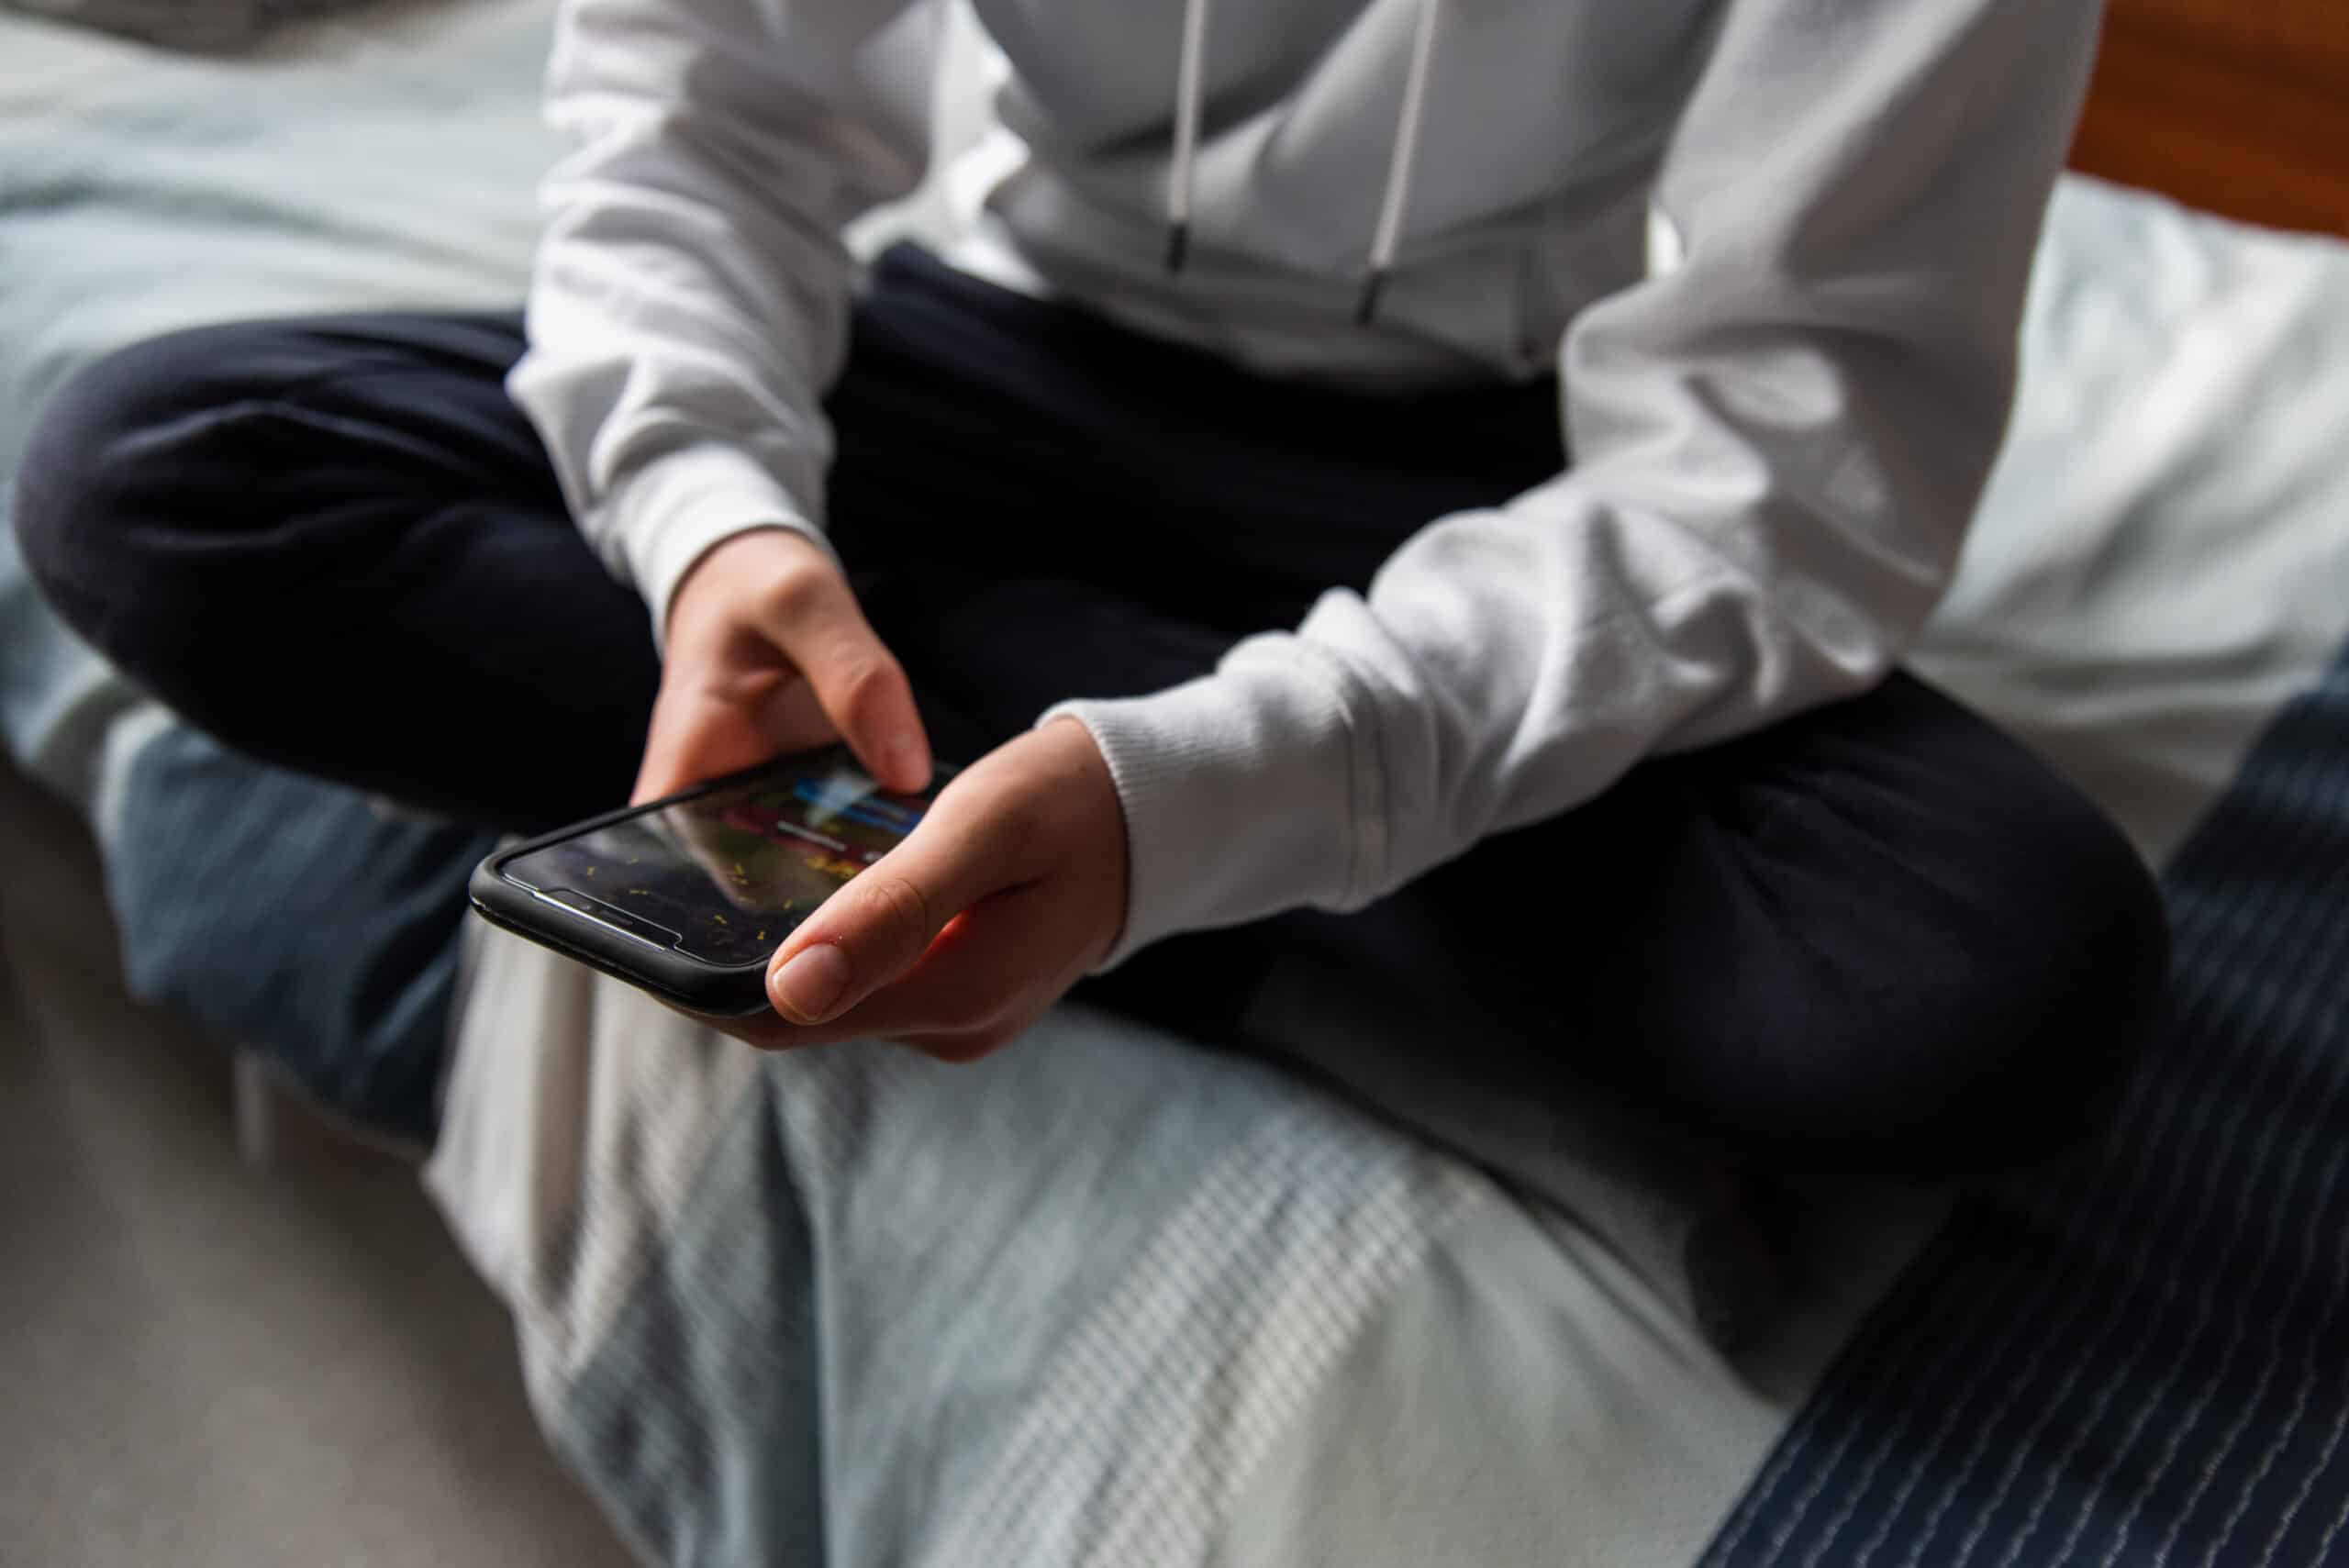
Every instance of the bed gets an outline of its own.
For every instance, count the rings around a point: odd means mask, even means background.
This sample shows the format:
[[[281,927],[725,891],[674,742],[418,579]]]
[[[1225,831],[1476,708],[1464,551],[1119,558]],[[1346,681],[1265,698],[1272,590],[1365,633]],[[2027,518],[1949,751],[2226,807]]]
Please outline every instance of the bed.
[[[43,613],[0,541],[0,726],[17,760],[94,823],[135,985],[266,1054],[302,1092],[432,1151],[422,1175],[471,1257],[510,1306],[541,1425],[647,1562],[1744,1564],[2349,1561],[2343,1019],[2349,999],[2349,246],[2294,229],[2343,228],[2337,106],[2316,63],[2349,58],[2328,12],[2122,0],[2076,161],[2231,217],[2085,174],[2059,190],[2033,282],[2016,424],[1919,668],[2014,728],[2105,803],[2164,875],[2180,940],[2172,1016],[2111,1136],[2065,1170],[1964,1194],[1837,1185],[1728,1196],[1634,1127],[1444,1095],[1404,1040],[1306,975],[1266,996],[1366,1067],[1337,1095],[1306,1074],[1069,1006],[989,1062],[952,1070],[879,1048],[760,1060],[598,978],[463,919],[454,894],[484,840],[228,754],[131,690]],[[49,390],[106,348],[185,322],[328,308],[510,304],[528,254],[547,0],[381,6],[280,29],[253,53],[200,59],[0,15],[0,474]],[[286,906],[301,869],[326,855],[367,881],[368,928]],[[861,238],[951,227],[967,195],[950,174]],[[965,139],[985,52],[961,22],[942,137]],[[1742,1224],[1776,1226],[1796,1267],[1772,1288],[1736,1265]]]

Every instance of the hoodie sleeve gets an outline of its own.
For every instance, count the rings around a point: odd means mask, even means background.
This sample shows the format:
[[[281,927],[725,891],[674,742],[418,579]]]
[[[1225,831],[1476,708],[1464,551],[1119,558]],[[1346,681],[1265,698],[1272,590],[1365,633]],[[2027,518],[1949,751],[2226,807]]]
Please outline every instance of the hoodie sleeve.
[[[1132,862],[1128,926],[1111,962],[1166,933],[1239,922],[1297,905],[1358,907],[1495,833],[1564,811],[1602,791],[1644,756],[1713,742],[1870,686],[1898,659],[1943,589],[2009,412],[2021,300],[2046,202],[2072,131],[2092,52],[2098,7],[2084,0],[1732,0],[1661,167],[1655,200],[1683,239],[1679,267],[1589,307],[1567,332],[1561,354],[1572,471],[1499,508],[1437,518],[1388,560],[1366,595],[1328,594],[1297,631],[1241,642],[1210,676],[1147,698],[1065,705],[1100,743],[1126,809]]]
[[[843,360],[852,269],[841,230],[859,212],[913,189],[924,172],[936,6],[906,0],[564,0],[548,76],[548,117],[569,148],[541,187],[549,224],[538,253],[528,310],[529,350],[508,378],[508,390],[543,438],[575,518],[611,568],[643,592],[660,627],[674,585],[707,549],[737,531],[783,526],[821,539],[823,481],[831,439],[819,402]]]

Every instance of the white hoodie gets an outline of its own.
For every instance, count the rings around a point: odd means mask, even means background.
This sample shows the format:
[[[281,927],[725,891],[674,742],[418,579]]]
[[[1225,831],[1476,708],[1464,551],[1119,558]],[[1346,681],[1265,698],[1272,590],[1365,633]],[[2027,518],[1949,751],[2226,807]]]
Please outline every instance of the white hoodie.
[[[1275,374],[1409,389],[1561,372],[1570,471],[1497,508],[1432,519],[1385,564],[1367,595],[1330,592],[1297,629],[1241,642],[1210,676],[1147,698],[1068,705],[1098,742],[1121,794],[1132,858],[1125,952],[1174,931],[1234,923],[1300,905],[1356,908],[1494,833],[1563,811],[1601,791],[1643,756],[1703,744],[1869,686],[1898,659],[1943,587],[2008,414],[2025,275],[2091,59],[2097,5],[2081,0],[976,0],[1013,72],[996,108],[1030,154],[990,198],[995,233],[1036,287]],[[512,393],[540,429],[585,533],[660,612],[686,568],[721,538],[763,526],[820,531],[829,438],[819,400],[841,364],[852,272],[842,224],[919,181],[938,15],[906,0],[568,0],[550,73],[551,116],[575,148],[546,183],[551,213]],[[1680,239],[1677,266],[1647,278],[1642,237],[1651,199]]]

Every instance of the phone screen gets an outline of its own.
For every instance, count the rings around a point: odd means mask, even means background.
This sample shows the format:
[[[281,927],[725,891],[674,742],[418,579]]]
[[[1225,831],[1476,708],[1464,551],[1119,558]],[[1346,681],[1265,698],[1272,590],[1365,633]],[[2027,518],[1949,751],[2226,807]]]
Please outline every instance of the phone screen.
[[[826,897],[910,833],[952,771],[941,767],[930,793],[908,795],[884,791],[857,766],[844,747],[788,760],[753,777],[626,817],[515,857],[502,865],[503,875],[544,898],[644,940],[714,964],[736,966],[763,962]]]

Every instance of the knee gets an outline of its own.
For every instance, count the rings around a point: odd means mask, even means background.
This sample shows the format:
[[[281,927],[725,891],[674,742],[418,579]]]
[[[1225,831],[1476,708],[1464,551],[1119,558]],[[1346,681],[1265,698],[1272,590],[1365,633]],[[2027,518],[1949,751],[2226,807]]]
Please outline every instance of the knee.
[[[2093,1137],[2109,1117],[2154,1031],[2168,969],[2169,930],[2159,890],[2141,858],[2098,809],[2066,787],[2023,813],[2007,815],[1996,838],[1986,837],[1960,876],[1945,863],[1857,884],[1850,927],[1783,954],[1803,1004],[1772,1010],[1788,1038],[1757,1042],[1756,1060],[1772,1064],[1765,1092],[1741,1087],[1744,1106],[1769,1107],[1756,1129],[1795,1162],[1937,1178],[2018,1168],[2058,1155]]]
[[[180,412],[187,338],[201,334],[182,334],[136,344],[95,362],[67,381],[42,408],[19,468],[14,517],[19,544],[33,579],[69,614],[115,575],[125,501],[144,488],[128,471],[153,444],[143,439]]]
[[[109,627],[125,618],[125,596],[147,593],[154,572],[176,557],[166,532],[190,517],[203,444],[219,412],[215,396],[222,365],[235,362],[253,328],[229,326],[184,331],[140,342],[99,360],[68,380],[45,405],[18,469],[14,524],[28,573],[52,605],[83,634],[106,648]]]
[[[1918,1158],[1952,1173],[2012,1168],[2049,1158],[2091,1139],[2108,1120],[2154,1031],[2169,968],[2170,938],[2165,906],[2153,875],[2117,829],[2081,800],[2064,832],[2035,846],[2032,864],[2016,866],[2003,918],[1993,931],[1987,910],[1970,940],[1965,992],[1942,1020],[1917,1019],[1923,1047],[1948,1059],[1928,1074],[1939,1093],[1923,1106],[1914,1146]]]

